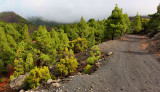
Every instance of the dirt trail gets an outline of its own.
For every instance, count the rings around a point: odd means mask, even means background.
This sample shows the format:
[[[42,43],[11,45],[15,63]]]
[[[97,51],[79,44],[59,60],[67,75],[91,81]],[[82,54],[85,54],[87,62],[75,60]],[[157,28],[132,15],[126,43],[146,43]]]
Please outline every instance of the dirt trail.
[[[127,35],[128,40],[123,41],[117,40],[105,42],[99,45],[100,48],[103,53],[108,53],[106,52],[111,51],[115,54],[111,56],[106,60],[102,62],[102,67],[97,70],[96,72],[91,75],[76,75],[75,77],[71,78],[71,81],[61,85],[60,88],[63,92],[160,92],[160,64],[154,55],[143,50],[141,48],[140,42],[144,40],[145,40],[145,38],[141,36],[131,35]]]

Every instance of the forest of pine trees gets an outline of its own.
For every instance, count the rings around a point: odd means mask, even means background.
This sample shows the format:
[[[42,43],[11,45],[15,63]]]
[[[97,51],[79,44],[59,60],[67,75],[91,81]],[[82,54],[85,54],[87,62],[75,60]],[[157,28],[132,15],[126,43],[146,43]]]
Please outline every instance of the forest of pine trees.
[[[143,29],[146,29],[148,22],[152,24],[149,28],[155,28],[156,30],[160,28],[160,23],[155,21],[160,17],[160,5],[157,9],[159,10],[154,15],[150,15],[152,20],[146,19],[140,19],[138,13],[133,21],[130,21],[127,13],[123,13],[123,9],[120,8],[116,5],[110,16],[106,19],[100,21],[100,20],[91,19],[87,22],[82,16],[79,23],[60,25],[54,30],[54,26],[49,32],[45,26],[39,26],[38,30],[34,31],[33,33],[29,33],[27,25],[23,25],[12,23],[7,23],[0,21],[0,76],[2,76],[7,73],[8,73],[9,69],[14,69],[14,73],[10,76],[11,80],[27,72],[30,72],[28,78],[25,79],[30,81],[24,83],[30,88],[35,88],[40,83],[34,84],[29,83],[34,83],[34,79],[31,80],[32,76],[37,72],[41,71],[45,74],[39,79],[43,80],[47,80],[47,78],[51,78],[52,75],[49,74],[49,71],[47,66],[54,65],[56,66],[56,73],[60,76],[66,76],[75,71],[78,66],[77,60],[74,56],[75,53],[83,52],[85,50],[104,41],[108,40],[112,40],[122,35],[135,32],[139,32]],[[91,64],[101,56],[95,56],[101,54],[95,54],[90,58],[88,60],[88,64],[85,70],[86,74],[90,66],[89,64]],[[36,76],[33,77],[38,78],[38,76]],[[37,73],[40,75],[42,73]]]

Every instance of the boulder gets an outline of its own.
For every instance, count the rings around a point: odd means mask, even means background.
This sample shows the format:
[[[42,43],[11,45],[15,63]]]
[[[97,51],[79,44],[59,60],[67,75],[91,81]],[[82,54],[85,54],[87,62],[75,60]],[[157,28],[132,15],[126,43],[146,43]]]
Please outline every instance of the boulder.
[[[28,74],[24,75],[21,75],[18,77],[12,80],[8,86],[7,85],[7,89],[6,92],[18,92],[23,89],[25,89],[24,82],[25,77],[26,78]]]

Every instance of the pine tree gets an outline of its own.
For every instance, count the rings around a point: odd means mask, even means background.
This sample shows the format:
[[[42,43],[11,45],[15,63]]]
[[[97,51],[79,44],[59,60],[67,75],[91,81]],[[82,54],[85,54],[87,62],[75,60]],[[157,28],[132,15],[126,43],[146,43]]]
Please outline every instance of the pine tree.
[[[90,32],[91,32],[89,36],[87,37],[88,43],[88,45],[86,46],[90,47],[94,45],[95,45],[95,38],[94,34],[95,30],[94,28],[89,28]]]
[[[16,47],[16,43],[12,36],[8,34],[7,35],[7,40],[10,45],[10,47],[14,47],[12,48]]]
[[[61,45],[64,46],[65,42],[60,42],[68,39],[62,37],[62,39],[63,39],[65,40],[58,39],[60,38],[58,33],[53,29],[52,28],[51,32],[48,32],[46,28],[45,29],[45,25],[44,27],[40,26],[38,30],[38,32],[37,30],[34,34],[35,37],[34,38],[35,42],[36,40],[35,47],[37,47],[37,49],[39,49],[41,54],[38,55],[40,61],[37,61],[37,64],[40,65],[40,64],[43,65],[47,65],[54,64],[56,60],[57,53],[56,48],[58,51],[60,47],[61,49]],[[62,30],[61,28],[60,30]]]
[[[22,74],[24,74],[24,69],[25,71],[24,66],[24,62],[22,57],[23,57],[22,53],[24,52],[24,47],[23,49],[21,45],[21,47],[19,46],[16,52],[16,57],[14,61],[14,67],[15,71],[14,71],[13,75],[10,76],[11,81],[12,79],[17,77],[21,75]]]
[[[69,41],[68,37],[65,33],[61,32],[62,33],[59,33],[60,42],[58,51],[60,51],[60,53],[66,48],[64,47],[69,47]]]
[[[22,39],[25,41],[23,42],[30,43],[32,42],[32,39],[30,38],[27,25],[23,25],[25,26],[21,29],[23,30],[22,33]]]
[[[97,21],[96,23],[95,19],[91,18],[93,19],[89,19],[88,23],[90,27],[92,27],[96,29],[97,29]]]
[[[57,49],[60,43],[60,40],[58,32],[56,32],[53,28],[50,32],[50,34],[53,42],[54,40],[55,42],[55,48]]]
[[[10,46],[10,45],[7,40],[6,33],[5,33],[3,28],[1,26],[0,29],[0,59],[5,63],[3,64],[5,68],[7,66],[5,65],[12,64],[13,64],[14,57],[14,53],[15,53],[11,47]]]
[[[159,22],[160,18],[160,3],[159,6],[157,8],[157,12],[155,14],[149,15],[151,17],[149,23],[148,24],[148,28],[151,29],[155,30],[155,34],[157,31],[158,30],[160,29],[160,20]]]
[[[33,57],[31,53],[28,53],[25,64],[25,71],[28,72],[34,67],[33,62]]]
[[[37,48],[41,50],[39,51],[42,51],[44,53],[48,53],[50,49],[52,46],[51,47],[52,41],[52,40],[50,36],[50,35],[49,31],[48,33],[46,27],[45,26],[43,27],[44,26],[39,26],[39,28],[37,32],[36,30],[34,34],[36,43],[35,43]]]
[[[126,27],[125,30],[126,28],[126,33],[131,33],[131,23],[129,19],[127,12],[125,15],[124,13],[124,18],[126,26]]]
[[[142,31],[142,26],[140,18],[138,12],[137,14],[132,22],[132,28],[134,31],[135,32],[140,32],[141,29]]]
[[[126,27],[125,23],[122,9],[119,9],[116,3],[116,6],[114,10],[112,12],[111,16],[109,16],[107,22],[106,20],[107,24],[106,22],[106,28],[105,35],[111,34],[112,41],[113,39],[115,39],[113,38],[123,34],[126,30],[125,29],[125,25]]]
[[[21,75],[22,74],[24,74],[24,62],[22,58],[18,58],[20,59],[15,59],[14,62],[14,68],[15,70],[13,74],[15,78]]]
[[[78,28],[79,32],[78,33],[81,38],[87,38],[89,34],[89,32],[88,28],[89,28],[86,21],[85,21],[83,17],[81,17],[81,19],[78,25]]]
[[[148,25],[148,22],[151,20],[146,18],[141,18],[142,28],[144,30],[146,30]]]
[[[19,41],[21,36],[21,34],[10,24],[5,24],[3,28],[4,28],[5,33],[10,35],[14,37],[13,38],[17,41]]]

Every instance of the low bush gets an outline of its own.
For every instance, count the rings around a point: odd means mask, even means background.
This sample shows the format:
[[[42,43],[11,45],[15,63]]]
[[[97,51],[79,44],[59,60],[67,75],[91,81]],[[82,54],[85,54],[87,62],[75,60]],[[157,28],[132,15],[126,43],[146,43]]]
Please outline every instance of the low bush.
[[[95,62],[95,56],[91,57],[89,57],[86,62],[89,64],[93,65]]]
[[[88,48],[87,46],[88,42],[85,38],[78,38],[72,41],[70,41],[70,48],[74,50],[73,51],[77,53],[80,52],[81,52]]]
[[[24,81],[24,85],[28,88],[33,89],[40,85],[40,83],[45,82],[49,79],[51,79],[50,73],[49,72],[48,67],[45,66],[43,67],[38,68],[36,67],[30,71],[28,76],[26,77]]]
[[[88,65],[84,68],[84,73],[87,74],[88,74],[88,73],[92,67],[90,64],[86,64]]]
[[[92,64],[96,64],[95,63],[99,58],[100,60],[101,55],[100,48],[99,50],[98,45],[97,47],[96,45],[92,47],[90,52],[91,56],[91,57],[88,58],[86,62],[89,64],[94,65]]]
[[[59,60],[61,61],[57,63],[56,67],[56,71],[60,73],[60,75],[65,75],[66,76],[71,73],[75,71],[78,66],[78,64],[77,59],[72,56],[70,57],[66,56],[66,58],[62,59]]]

